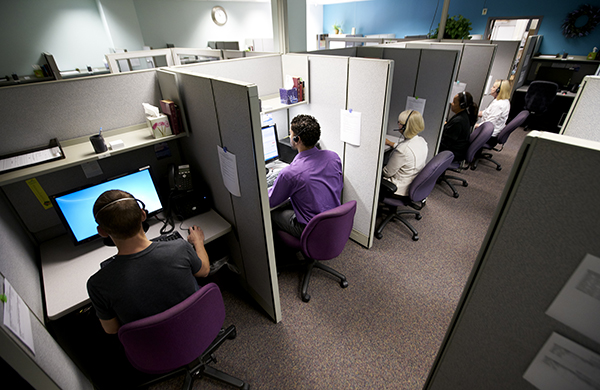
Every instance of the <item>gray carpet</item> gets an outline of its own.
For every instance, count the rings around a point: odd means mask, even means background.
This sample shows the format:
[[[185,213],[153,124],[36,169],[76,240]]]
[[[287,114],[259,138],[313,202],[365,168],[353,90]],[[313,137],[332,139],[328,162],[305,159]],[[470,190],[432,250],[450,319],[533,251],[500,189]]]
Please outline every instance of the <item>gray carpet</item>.
[[[420,241],[412,241],[410,231],[399,222],[390,222],[383,233],[383,237],[368,250],[350,240],[341,256],[326,263],[346,275],[350,286],[343,290],[335,279],[317,269],[313,275],[309,289],[312,299],[308,304],[300,300],[301,273],[294,269],[282,269],[279,278],[283,321],[276,325],[243,293],[224,286],[223,292],[227,314],[225,325],[236,324],[239,337],[226,343],[216,352],[219,362],[213,366],[249,382],[252,389],[421,389],[425,382],[488,228],[518,150],[527,133],[518,128],[511,136],[503,151],[494,155],[504,168],[500,171],[483,161],[475,171],[469,170],[457,175],[468,179],[468,187],[457,186],[460,198],[452,198],[450,189],[444,184],[438,184],[431,194],[419,222],[408,216],[419,233]],[[231,388],[203,377],[195,381],[193,389],[226,389]],[[183,378],[175,378],[156,385],[151,389],[179,389]]]

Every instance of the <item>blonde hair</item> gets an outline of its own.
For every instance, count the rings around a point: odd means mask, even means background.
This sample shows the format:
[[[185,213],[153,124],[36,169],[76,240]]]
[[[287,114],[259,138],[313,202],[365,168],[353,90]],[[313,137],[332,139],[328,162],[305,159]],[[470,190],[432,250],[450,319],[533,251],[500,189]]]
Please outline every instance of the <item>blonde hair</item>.
[[[403,134],[405,138],[409,139],[412,138],[424,130],[424,121],[421,113],[415,110],[408,110],[401,112],[398,118],[398,122],[406,124],[406,127]],[[408,118],[408,123],[406,122]]]
[[[499,88],[500,86],[500,91],[496,97],[496,100],[499,100],[510,99],[511,87],[511,83],[507,80],[495,80],[497,81],[493,84],[498,84]]]

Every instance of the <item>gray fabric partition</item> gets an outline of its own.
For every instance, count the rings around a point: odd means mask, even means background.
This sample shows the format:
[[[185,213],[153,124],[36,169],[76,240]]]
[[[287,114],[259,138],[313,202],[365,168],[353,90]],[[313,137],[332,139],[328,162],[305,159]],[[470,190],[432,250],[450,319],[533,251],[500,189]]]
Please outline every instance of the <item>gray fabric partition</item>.
[[[522,377],[531,362],[551,334],[555,332],[596,353],[600,353],[600,345],[569,327],[546,315],[546,311],[587,253],[600,257],[600,226],[598,222],[600,181],[597,170],[600,165],[600,143],[547,133],[532,132],[524,141],[460,302],[425,389],[520,389],[527,390],[535,388]],[[581,210],[573,210],[569,202],[575,198]]]
[[[343,201],[356,200],[358,204],[354,220],[354,229],[353,238],[360,243],[368,247],[372,247],[375,225],[376,213],[378,202],[377,197],[381,178],[383,137],[387,123],[389,104],[389,95],[392,87],[390,83],[394,65],[393,61],[387,61],[358,58],[349,58],[348,88],[347,108],[361,113],[361,133],[360,146],[346,144],[346,150],[344,160],[344,184]],[[362,237],[355,234],[360,233]]]
[[[493,81],[500,79],[509,80],[510,75],[519,46],[520,41],[494,41],[490,43],[496,44],[496,51],[490,72],[490,75]],[[480,111],[486,108],[490,104],[493,99],[491,96],[487,95],[490,91],[484,89],[484,96],[481,101],[480,106]]]
[[[161,97],[160,91],[154,70],[118,74],[115,74],[10,87],[0,88],[0,99],[3,103],[0,109],[0,115],[3,119],[3,124],[0,130],[0,138],[4,140],[0,146],[0,155],[29,149],[33,147],[47,145],[50,139],[55,138],[62,140],[70,139],[97,133],[100,127],[109,130],[145,123],[145,117],[142,102],[158,105]]]
[[[263,96],[275,94],[279,94],[279,90],[283,85],[283,74],[280,54],[275,54],[256,57],[250,57],[241,59],[227,60],[179,66],[174,68],[187,72],[191,72],[207,76],[210,76],[256,84],[258,88],[259,96]]]
[[[600,122],[600,91],[600,77],[596,76],[586,76],[568,115],[562,130],[562,134],[579,138],[596,141],[600,141],[600,130],[598,125]]]
[[[428,144],[428,160],[432,158],[437,152],[444,123],[445,116],[448,111],[448,101],[452,86],[452,82],[455,78],[457,67],[458,52],[428,49],[423,49],[422,51],[416,88],[415,89],[415,96],[427,99],[424,114],[426,129],[422,134]]]
[[[479,105],[481,101],[494,58],[496,47],[495,45],[471,44],[464,44],[457,80],[467,84],[467,91],[471,93],[474,102]]]
[[[262,196],[266,196],[266,180],[263,168],[259,170],[255,156],[263,153],[254,148],[256,137],[261,137],[256,86],[250,84],[229,82],[193,74],[178,74],[190,125],[190,136],[183,148],[187,159],[194,169],[201,173],[211,191],[215,210],[232,224],[235,238],[230,238],[230,253],[236,265],[240,270],[243,280],[252,295],[277,323],[281,318],[277,282],[274,271],[274,254],[267,244],[267,235],[272,236],[270,218],[263,214]],[[241,197],[232,196],[223,184],[217,150],[217,146],[224,146],[236,156],[241,193]]]
[[[3,286],[5,277],[28,306],[33,333],[35,355],[4,326],[0,332],[0,357],[37,388],[92,389],[92,385],[69,358],[47,331],[44,325],[41,288],[36,246],[28,237],[17,218],[13,213],[5,197],[0,195],[0,228],[2,232],[0,236],[0,282]],[[0,322],[3,322],[4,303],[0,302]]]

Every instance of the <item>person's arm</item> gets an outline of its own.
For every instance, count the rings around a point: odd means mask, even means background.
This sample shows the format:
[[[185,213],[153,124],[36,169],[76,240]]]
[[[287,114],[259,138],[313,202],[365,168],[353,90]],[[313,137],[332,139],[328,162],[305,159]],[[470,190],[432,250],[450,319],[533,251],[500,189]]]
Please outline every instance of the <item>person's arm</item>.
[[[406,155],[397,149],[392,152],[392,154],[388,160],[388,164],[383,168],[383,177],[388,178],[394,176],[406,163]]]
[[[189,234],[188,237],[188,241],[193,245],[196,252],[202,263],[200,270],[193,275],[196,277],[205,277],[209,275],[210,269],[210,264],[208,255],[204,246],[204,234],[201,228],[196,225],[194,225],[188,229]]]
[[[392,149],[395,145],[395,143],[391,141],[386,138],[385,143],[387,145],[392,147]]]
[[[116,317],[109,320],[107,320],[99,319],[104,330],[107,334],[117,334],[120,327],[120,323]]]
[[[289,199],[292,194],[292,184],[286,173],[286,169],[283,169],[278,176],[273,186],[269,189],[268,193],[269,199],[269,204],[271,208],[275,207],[281,204]]]

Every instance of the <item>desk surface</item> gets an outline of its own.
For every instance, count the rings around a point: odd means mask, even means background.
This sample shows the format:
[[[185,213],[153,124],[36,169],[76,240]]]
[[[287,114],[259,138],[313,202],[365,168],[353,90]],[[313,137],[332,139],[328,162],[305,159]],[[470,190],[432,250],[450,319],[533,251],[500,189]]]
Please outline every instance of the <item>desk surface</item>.
[[[41,244],[41,253],[42,273],[48,318],[55,320],[69,313],[90,303],[87,291],[86,285],[88,278],[100,269],[100,263],[118,252],[116,247],[104,246],[101,239],[78,246],[74,246],[72,242],[66,234],[57,238]],[[226,234],[231,231],[231,225],[214,211],[210,211],[196,216],[184,221],[181,226],[186,229],[194,224],[200,226],[204,230],[206,244]],[[162,223],[150,221],[151,225],[146,235],[149,239],[159,236]],[[187,237],[186,232],[181,232],[183,237]],[[176,230],[180,224],[176,222]]]
[[[575,98],[577,94],[569,91],[563,91],[559,90],[556,94],[556,96],[562,96],[566,97]],[[527,85],[525,86],[520,87],[515,91],[522,92],[527,92],[528,90],[529,85]]]

